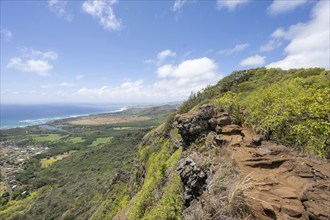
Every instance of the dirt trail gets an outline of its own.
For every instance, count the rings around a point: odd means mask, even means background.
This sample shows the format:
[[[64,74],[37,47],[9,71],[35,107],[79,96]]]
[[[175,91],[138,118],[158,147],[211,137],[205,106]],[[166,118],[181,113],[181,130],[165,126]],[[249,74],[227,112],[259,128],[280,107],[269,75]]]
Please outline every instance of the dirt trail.
[[[252,208],[258,219],[330,219],[330,162],[318,161],[300,157],[295,152],[284,146],[268,141],[262,141],[259,146],[251,145],[252,140],[256,139],[253,133],[248,129],[244,128],[242,131],[243,137],[231,136],[230,147],[229,148],[232,153],[232,157],[237,163],[240,170],[243,175],[249,175],[254,186],[246,192],[248,202]]]

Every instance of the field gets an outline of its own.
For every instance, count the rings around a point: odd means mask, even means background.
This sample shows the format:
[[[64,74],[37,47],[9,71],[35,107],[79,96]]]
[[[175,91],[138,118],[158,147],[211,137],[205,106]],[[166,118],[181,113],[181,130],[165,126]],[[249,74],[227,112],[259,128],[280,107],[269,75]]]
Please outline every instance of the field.
[[[63,138],[67,136],[66,135],[58,134],[46,134],[42,135],[30,135],[30,137],[36,141],[43,142],[45,141],[54,142],[58,141]]]
[[[41,166],[42,168],[46,168],[53,164],[55,162],[63,159],[64,158],[71,156],[72,152],[73,153],[77,151],[71,151],[58,155],[47,158],[44,158],[40,160]]]
[[[93,116],[83,117],[75,119],[69,120],[68,122],[69,124],[78,125],[108,125],[122,123],[127,123],[143,121],[150,120],[151,118],[147,116],[131,115],[126,116],[116,115],[110,115],[106,116],[97,116],[99,117]]]
[[[97,146],[97,145],[106,143],[111,141],[112,139],[112,137],[107,137],[103,138],[98,138],[94,141],[93,142],[91,145],[88,146],[93,146],[91,147],[96,146]]]

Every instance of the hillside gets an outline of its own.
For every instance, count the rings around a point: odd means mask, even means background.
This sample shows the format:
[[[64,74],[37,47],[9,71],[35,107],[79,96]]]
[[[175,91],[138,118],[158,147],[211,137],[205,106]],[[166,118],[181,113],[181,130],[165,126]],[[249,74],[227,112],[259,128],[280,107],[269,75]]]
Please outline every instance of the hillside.
[[[47,180],[46,184],[39,186],[27,197],[17,201],[10,202],[0,209],[0,218],[11,219],[23,219],[27,217],[35,219],[277,219],[330,219],[330,166],[329,162],[330,142],[330,77],[324,69],[294,69],[288,70],[259,68],[234,72],[217,83],[189,97],[176,112],[164,111],[157,109],[138,114],[142,117],[150,117],[159,122],[169,115],[164,123],[147,131],[148,121],[134,121],[129,124],[114,124],[111,133],[107,124],[97,127],[90,126],[91,131],[82,131],[78,125],[69,123],[65,126],[88,140],[88,135],[100,132],[102,139],[110,135],[114,138],[108,143],[80,151],[56,163],[38,174],[37,180]],[[61,180],[65,180],[69,187],[63,187]]]
[[[280,69],[268,69],[262,68],[235,72],[222,80],[217,85],[208,87],[203,91],[191,96],[181,107],[176,116],[171,115],[164,124],[148,134],[140,146],[128,186],[131,200],[115,217],[115,219],[328,219],[330,215],[330,183],[329,178],[330,174],[329,163],[322,159],[328,154],[330,130],[329,116],[330,108],[330,80],[324,69],[301,69],[285,71]]]

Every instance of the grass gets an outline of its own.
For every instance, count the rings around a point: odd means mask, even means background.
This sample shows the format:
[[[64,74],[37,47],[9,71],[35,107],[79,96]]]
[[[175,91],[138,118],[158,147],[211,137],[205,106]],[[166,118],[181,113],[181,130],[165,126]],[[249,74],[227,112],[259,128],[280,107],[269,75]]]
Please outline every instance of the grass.
[[[74,138],[69,138],[68,141],[72,142],[74,144],[80,143],[84,142],[84,139],[81,137],[72,137]]]
[[[0,182],[0,195],[2,195],[5,191],[6,193],[6,185],[4,183]]]
[[[30,138],[31,136],[33,140],[41,142],[55,142],[60,140],[65,137],[67,137],[67,135],[55,134],[45,134],[41,135],[30,135]]]
[[[250,208],[246,201],[245,197],[244,192],[249,189],[253,186],[253,182],[250,176],[252,174],[250,173],[243,178],[238,181],[231,189],[228,195],[228,200],[229,206],[228,208],[230,213],[235,213],[235,214],[239,213],[241,216],[246,217],[251,215],[252,214],[250,210]]]
[[[9,219],[9,217],[9,216],[13,218],[10,218],[10,219],[14,219],[18,217],[24,217],[25,213],[29,211],[34,204],[36,198],[46,191],[48,189],[42,188],[39,189],[31,193],[26,199],[22,200],[13,200],[9,202],[9,203],[2,207],[0,207],[0,219]]]
[[[77,151],[70,151],[59,155],[53,156],[49,158],[44,158],[40,160],[41,166],[42,168],[46,168],[53,164],[55,162],[63,159],[67,157],[71,156],[72,152],[73,153]]]
[[[112,139],[112,137],[104,137],[102,138],[96,138],[96,140],[94,140],[90,146],[94,147],[95,146],[106,143],[110,142]]]
[[[167,139],[157,136],[157,134],[149,133],[148,141],[151,145],[141,145],[137,156],[140,164],[145,167],[146,171],[145,179],[139,191],[131,201],[128,216],[129,219],[180,219],[182,208],[182,191],[183,187],[179,175],[175,172],[175,167],[180,158],[182,152],[182,148],[177,149],[174,153],[174,143]],[[171,174],[166,178],[166,170],[172,170]],[[136,175],[139,175],[140,170],[136,170]]]
[[[127,130],[134,129],[134,127],[114,127],[113,130]]]

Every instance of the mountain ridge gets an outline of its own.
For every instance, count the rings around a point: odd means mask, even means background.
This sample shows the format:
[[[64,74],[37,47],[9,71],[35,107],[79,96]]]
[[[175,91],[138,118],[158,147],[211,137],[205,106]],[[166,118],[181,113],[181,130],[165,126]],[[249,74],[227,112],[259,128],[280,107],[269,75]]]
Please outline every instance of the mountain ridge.
[[[111,145],[117,146],[115,153],[119,155],[122,143],[128,156],[122,157],[131,164],[127,167],[119,161],[114,161],[116,168],[106,181],[102,196],[96,194],[89,202],[94,206],[84,204],[83,210],[61,204],[60,198],[55,198],[64,211],[51,215],[53,219],[328,219],[330,215],[329,204],[330,178],[329,162],[325,159],[330,151],[330,80],[324,69],[318,68],[287,70],[259,68],[247,70],[236,71],[221,80],[217,84],[191,95],[187,101],[182,104],[176,112],[169,113],[164,123],[152,128],[141,140],[134,140],[134,136],[141,137],[143,133],[134,133],[130,131],[125,135],[113,140],[119,143],[110,143],[85,152],[82,156],[89,158],[97,158],[98,154],[90,156],[90,153],[99,153],[105,161],[113,153]],[[21,219],[32,213],[41,219],[44,213],[38,215],[36,207],[27,207]],[[58,161],[56,167],[69,162],[70,156],[62,161]],[[93,166],[93,170],[98,170],[98,164],[102,165],[104,161],[97,161]],[[74,160],[69,163],[83,164],[83,160]],[[157,118],[152,109],[149,115]],[[37,193],[48,188],[38,188]],[[124,125],[119,125],[126,129],[132,129]],[[84,165],[81,170],[90,169]],[[57,190],[67,190],[60,186]],[[26,199],[34,200],[34,195]],[[167,113],[160,111],[163,116]]]

